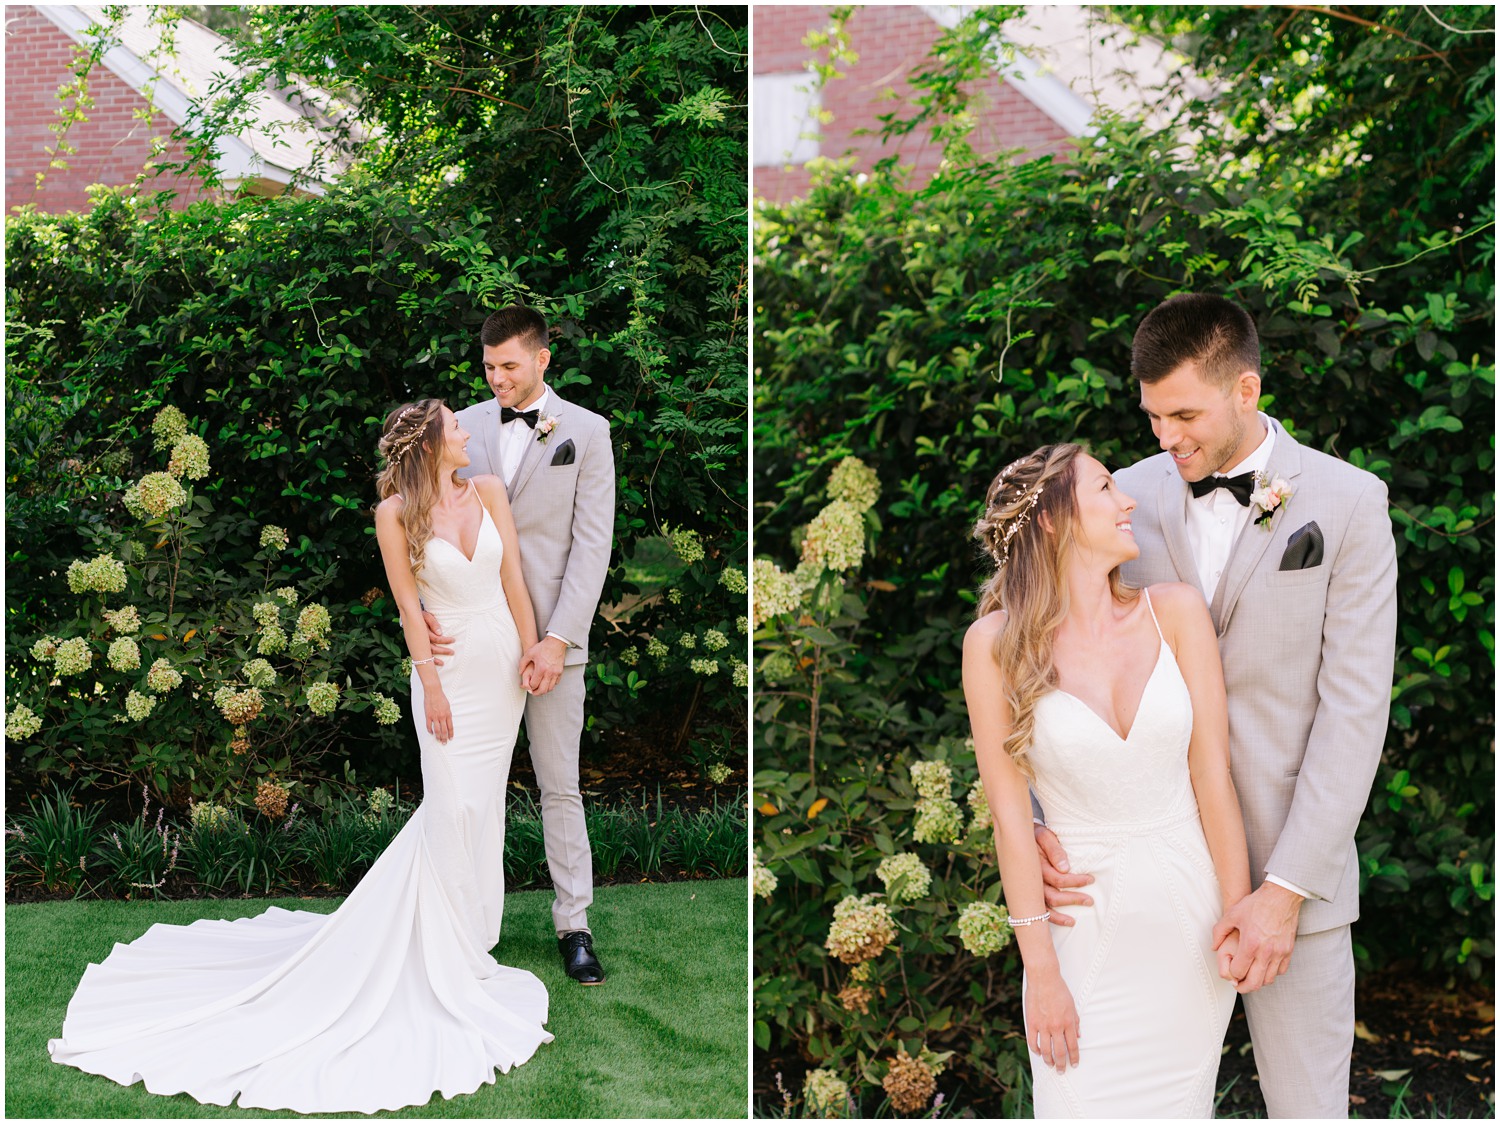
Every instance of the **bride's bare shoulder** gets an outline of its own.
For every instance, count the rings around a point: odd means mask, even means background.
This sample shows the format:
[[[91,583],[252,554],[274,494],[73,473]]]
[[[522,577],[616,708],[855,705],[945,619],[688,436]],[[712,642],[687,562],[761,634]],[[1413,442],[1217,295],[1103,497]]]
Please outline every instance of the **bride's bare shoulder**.
[[[400,514],[404,507],[404,499],[398,494],[393,494],[380,501],[374,508],[377,525],[383,525],[395,522]]]
[[[1003,629],[1008,615],[1003,609],[997,609],[975,620],[969,627],[965,635],[964,648],[966,655],[971,651],[980,651],[989,652],[995,640]]]

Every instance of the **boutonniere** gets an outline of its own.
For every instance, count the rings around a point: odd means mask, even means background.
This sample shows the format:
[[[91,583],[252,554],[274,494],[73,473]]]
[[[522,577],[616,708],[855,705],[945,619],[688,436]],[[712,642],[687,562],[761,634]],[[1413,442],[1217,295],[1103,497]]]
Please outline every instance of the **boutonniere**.
[[[557,416],[548,414],[538,418],[535,427],[536,439],[544,445],[548,438],[557,427],[559,420]]]
[[[1253,523],[1270,531],[1270,522],[1275,512],[1286,504],[1294,494],[1290,484],[1281,477],[1269,478],[1264,474],[1257,471],[1254,478],[1255,487],[1250,496],[1250,502],[1259,509]]]

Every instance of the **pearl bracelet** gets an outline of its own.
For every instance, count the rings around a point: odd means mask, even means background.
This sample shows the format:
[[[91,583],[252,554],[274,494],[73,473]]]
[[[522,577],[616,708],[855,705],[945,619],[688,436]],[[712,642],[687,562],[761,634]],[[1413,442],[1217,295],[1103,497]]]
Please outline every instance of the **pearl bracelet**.
[[[1028,918],[1017,918],[1011,917],[1007,918],[1007,922],[1012,928],[1026,926],[1038,922],[1047,920],[1050,916],[1050,910],[1049,910],[1040,915]]]
[[[412,663],[413,667],[435,662],[436,656],[431,656],[426,659],[418,660],[413,660]]]

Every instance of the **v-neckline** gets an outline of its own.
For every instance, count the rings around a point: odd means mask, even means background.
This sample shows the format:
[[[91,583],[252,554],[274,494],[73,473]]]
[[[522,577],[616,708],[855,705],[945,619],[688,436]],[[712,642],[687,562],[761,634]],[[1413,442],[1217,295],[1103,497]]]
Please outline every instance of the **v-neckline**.
[[[434,530],[432,538],[449,546],[453,549],[468,563],[472,564],[477,554],[479,538],[482,533],[485,520],[488,516],[487,508],[481,498],[481,520],[477,531],[474,550],[472,554],[466,554],[460,545],[454,543],[439,535]],[[477,496],[477,492],[474,488],[472,481],[469,481],[469,491]]]
[[[1154,666],[1142,689],[1129,727],[1122,737],[1112,723],[1081,698],[1060,687],[1054,688],[1056,692],[1073,700],[1096,719],[1122,743],[1127,743],[1139,722],[1144,707],[1145,697],[1161,666],[1163,658],[1168,649],[1147,590],[1141,590],[1158,636],[1158,652]]]

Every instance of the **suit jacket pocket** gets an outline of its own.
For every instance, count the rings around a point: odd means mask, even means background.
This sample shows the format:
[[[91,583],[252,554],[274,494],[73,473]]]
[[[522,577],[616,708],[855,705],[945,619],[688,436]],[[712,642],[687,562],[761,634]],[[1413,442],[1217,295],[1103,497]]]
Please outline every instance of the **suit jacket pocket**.
[[[555,450],[549,463],[549,467],[555,467],[571,465],[575,463],[577,454],[574,441],[570,437]]]
[[[1320,660],[1321,636],[1326,605],[1329,564],[1306,570],[1283,571],[1261,570],[1236,609],[1236,621],[1246,614],[1243,625],[1261,668],[1274,667],[1287,674],[1315,674]]]
[[[1326,584],[1328,576],[1326,563],[1309,569],[1277,571],[1264,573],[1265,585],[1274,590],[1279,590],[1317,584],[1321,582]]]

